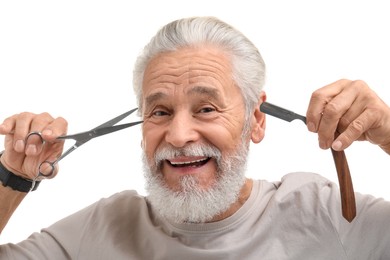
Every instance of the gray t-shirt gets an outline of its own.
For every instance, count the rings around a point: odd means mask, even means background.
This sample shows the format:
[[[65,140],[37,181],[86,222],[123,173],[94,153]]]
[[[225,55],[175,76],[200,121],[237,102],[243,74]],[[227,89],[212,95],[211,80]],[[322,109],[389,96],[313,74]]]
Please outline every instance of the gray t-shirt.
[[[328,259],[332,260],[347,259],[390,259],[390,203],[367,195],[356,194],[357,208],[357,216],[351,224],[342,218],[338,186],[319,175],[308,173],[291,173],[282,178],[281,182],[254,181],[252,192],[245,204],[231,217],[218,222],[201,224],[174,224],[160,218],[156,215],[145,197],[139,195],[134,191],[125,191],[102,200],[56,223],[16,245],[10,244],[0,246],[0,259],[115,259],[182,259],[186,260],[217,259],[300,259]]]

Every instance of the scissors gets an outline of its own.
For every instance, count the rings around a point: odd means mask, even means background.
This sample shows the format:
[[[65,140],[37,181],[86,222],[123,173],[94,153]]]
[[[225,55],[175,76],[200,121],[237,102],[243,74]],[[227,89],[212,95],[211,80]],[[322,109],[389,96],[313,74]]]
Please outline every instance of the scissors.
[[[138,109],[139,108],[134,108],[94,128],[89,131],[79,133],[71,135],[66,135],[57,137],[57,140],[63,140],[72,139],[76,141],[75,144],[66,151],[56,160],[52,162],[48,161],[45,161],[40,164],[38,170],[38,174],[33,182],[33,186],[39,177],[47,178],[54,174],[56,164],[72,152],[82,145],[97,137],[112,133],[141,123],[144,121],[138,121],[124,124],[116,125],[117,123]],[[44,141],[40,132],[31,132],[27,135],[26,139],[34,135],[38,135],[43,143]]]

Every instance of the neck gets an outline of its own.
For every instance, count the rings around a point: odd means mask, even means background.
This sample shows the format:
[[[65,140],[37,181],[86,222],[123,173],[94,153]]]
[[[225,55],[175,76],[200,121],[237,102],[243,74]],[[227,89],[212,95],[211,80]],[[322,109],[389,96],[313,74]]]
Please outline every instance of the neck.
[[[215,216],[210,222],[214,222],[222,220],[229,217],[239,210],[249,197],[250,196],[253,184],[253,180],[249,179],[246,179],[246,181],[242,188],[241,188],[239,196],[236,202],[231,205],[228,210]]]

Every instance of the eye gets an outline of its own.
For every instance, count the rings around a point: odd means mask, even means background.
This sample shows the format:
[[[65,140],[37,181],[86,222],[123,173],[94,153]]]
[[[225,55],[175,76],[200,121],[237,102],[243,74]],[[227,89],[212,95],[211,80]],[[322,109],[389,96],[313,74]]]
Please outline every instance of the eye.
[[[160,117],[169,115],[166,111],[160,110],[157,110],[153,111],[152,115],[156,117]]]
[[[215,108],[211,107],[204,107],[200,109],[199,112],[202,113],[210,113],[215,111]]]

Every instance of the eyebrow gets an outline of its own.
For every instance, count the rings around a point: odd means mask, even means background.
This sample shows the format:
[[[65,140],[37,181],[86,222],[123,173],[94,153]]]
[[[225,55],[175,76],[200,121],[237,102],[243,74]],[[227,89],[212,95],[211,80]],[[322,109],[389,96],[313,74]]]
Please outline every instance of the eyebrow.
[[[162,92],[157,92],[155,93],[154,93],[146,97],[145,101],[146,105],[146,107],[156,102],[157,101],[168,97],[168,95]]]
[[[192,88],[186,93],[189,95],[204,95],[208,96],[213,99],[217,100],[220,99],[220,91],[214,88],[202,86],[196,86]],[[145,98],[145,101],[146,107],[160,100],[162,100],[168,97],[168,94],[167,94],[163,92],[157,92],[151,94]]]
[[[218,90],[214,88],[202,86],[196,86],[192,88],[188,91],[188,94],[192,95],[193,94],[197,95],[197,94],[210,96],[210,97],[214,99],[218,99],[220,98],[220,94],[219,90]]]

